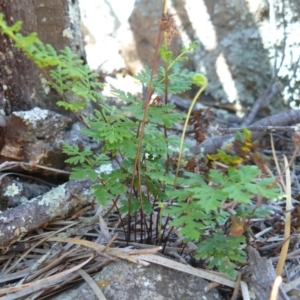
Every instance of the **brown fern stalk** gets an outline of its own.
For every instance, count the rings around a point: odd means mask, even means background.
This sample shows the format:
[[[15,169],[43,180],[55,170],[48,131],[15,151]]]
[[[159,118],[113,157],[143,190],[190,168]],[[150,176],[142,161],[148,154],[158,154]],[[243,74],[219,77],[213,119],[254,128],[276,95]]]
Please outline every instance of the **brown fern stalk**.
[[[153,90],[153,78],[156,71],[157,65],[159,48],[161,43],[162,33],[162,23],[161,21],[157,37],[155,49],[155,53],[152,65],[152,69],[150,79],[149,86],[147,92],[146,101],[144,107],[144,112],[143,119],[139,125],[138,140],[138,145],[136,153],[130,189],[130,193],[128,203],[129,214],[128,219],[128,224],[130,224],[131,220],[130,212],[131,206],[132,195],[134,183],[135,175],[139,176],[138,177],[139,191],[139,195],[141,203],[141,219],[144,220],[143,207],[143,202],[141,188],[141,183],[140,160],[140,156],[142,144],[148,111],[150,100]],[[163,10],[162,8],[163,14],[162,12],[162,20],[166,12],[167,5],[166,0],[164,0],[163,5]],[[130,226],[128,226],[127,242],[131,241],[130,240]]]

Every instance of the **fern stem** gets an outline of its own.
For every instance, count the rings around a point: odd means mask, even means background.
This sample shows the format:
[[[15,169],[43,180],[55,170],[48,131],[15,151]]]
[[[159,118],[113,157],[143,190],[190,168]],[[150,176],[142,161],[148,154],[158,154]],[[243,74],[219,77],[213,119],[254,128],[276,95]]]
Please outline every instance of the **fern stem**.
[[[191,114],[195,104],[197,100],[206,87],[206,85],[203,85],[199,90],[195,96],[189,108],[183,129],[183,131],[180,144],[179,154],[176,171],[175,174],[174,184],[173,186],[175,189],[177,182],[178,174],[181,162],[182,157],[183,147],[185,136],[189,120]]]
[[[164,94],[165,99],[164,104],[167,105],[168,103],[168,86],[169,82],[168,73],[169,69],[168,62],[166,59],[165,64],[165,81],[164,90],[165,96]],[[170,156],[167,152],[167,159],[165,165],[165,173],[167,174],[169,171],[170,160]],[[167,51],[168,49],[167,34],[168,33],[164,32],[164,44],[166,48]],[[167,146],[168,144],[168,140],[167,142],[168,134],[167,129],[165,125],[164,126],[164,137],[165,135]],[[166,6],[165,4],[164,11],[166,11]]]
[[[146,123],[146,117],[147,117],[150,100],[153,90],[152,85],[153,87],[153,79],[157,64],[158,58],[159,46],[161,42],[161,28],[160,26],[158,33],[155,50],[154,60],[153,61],[152,68],[149,85],[147,92],[146,103],[145,101],[144,109],[144,113],[139,132],[138,143],[132,177],[128,206],[130,211],[131,202],[132,198],[132,192],[134,183],[135,173],[136,172],[138,177],[139,191],[139,195],[141,203],[141,207],[143,203],[142,204],[143,199],[142,198],[141,183],[140,160],[140,155],[141,151],[144,132],[145,127]],[[166,5],[167,0],[164,0],[163,5],[163,14],[164,14],[167,6]],[[130,228],[128,231],[127,242],[129,242],[130,238]],[[130,222],[130,213],[129,215],[129,224]]]

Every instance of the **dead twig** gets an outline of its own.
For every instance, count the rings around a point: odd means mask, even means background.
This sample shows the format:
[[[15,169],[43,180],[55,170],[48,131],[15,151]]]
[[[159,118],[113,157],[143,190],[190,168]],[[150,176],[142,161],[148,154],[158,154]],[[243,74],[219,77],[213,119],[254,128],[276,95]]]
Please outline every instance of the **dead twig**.
[[[266,133],[283,132],[296,132],[300,130],[300,127],[298,126],[254,126],[250,126],[246,128],[252,132],[254,131],[258,131]],[[234,133],[238,131],[242,131],[243,129],[243,127],[231,128],[222,128],[218,127],[217,130],[221,133],[223,134]]]
[[[23,297],[27,295],[43,289],[49,286],[49,285],[53,285],[62,281],[66,278],[71,274],[79,269],[80,269],[90,261],[93,257],[94,256],[92,256],[82,263],[72,268],[55,275],[30,283],[25,284],[18,286],[6,288],[4,288],[0,290],[0,296],[2,296],[6,295],[5,298],[7,300],[21,299]]]
[[[97,251],[103,252],[105,248],[107,254],[114,255],[112,256],[116,256],[119,258],[124,259],[136,264],[142,264],[138,260],[126,253],[116,249],[110,248],[108,248],[103,245],[94,243],[89,241],[73,238],[54,237],[47,239],[50,241],[61,242],[66,243],[70,243],[79,245],[96,250]],[[143,264],[146,265],[150,265],[148,264]]]
[[[277,276],[281,276],[282,271],[285,263],[290,241],[291,223],[291,211],[292,207],[291,190],[291,181],[289,169],[286,172],[285,193],[286,191],[286,215],[285,224],[284,237],[286,241],[283,245],[281,249],[280,257],[276,268],[276,272]],[[288,161],[286,157],[284,155],[284,159],[285,167],[288,167]]]
[[[296,124],[300,122],[300,110],[287,110],[289,111],[282,112],[263,119],[254,123],[252,126],[258,127],[279,126],[290,126]],[[226,144],[233,138],[233,134],[227,134],[222,136],[214,136],[205,140],[197,149],[200,150],[200,153],[207,154],[215,153],[217,150],[222,148]],[[262,131],[254,131],[252,134],[253,139],[257,139],[263,136],[266,133]]]
[[[163,249],[162,247],[154,247],[156,248],[144,249],[135,249],[128,252],[129,255],[133,255],[146,254],[155,254]]]

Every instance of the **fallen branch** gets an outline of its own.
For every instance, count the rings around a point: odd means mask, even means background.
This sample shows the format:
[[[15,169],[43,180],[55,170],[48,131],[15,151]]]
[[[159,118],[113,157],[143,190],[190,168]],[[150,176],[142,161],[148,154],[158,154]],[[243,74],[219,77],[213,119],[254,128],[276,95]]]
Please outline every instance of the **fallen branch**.
[[[58,219],[63,219],[88,203],[86,197],[75,197],[76,194],[80,195],[91,186],[91,181],[70,181],[53,189],[48,192],[29,201],[28,203],[20,205],[12,209],[6,211],[0,214],[0,249],[5,249],[11,244],[19,240],[29,232],[39,227],[48,222]]]
[[[251,127],[263,127],[267,128],[269,126],[291,126],[300,122],[300,110],[289,110],[263,119],[254,123]],[[219,149],[221,149],[224,145],[229,143],[233,139],[234,135],[232,134],[229,134],[221,136],[215,136],[208,139],[204,141],[201,145],[196,148],[198,153],[206,154],[215,153]],[[267,133],[264,131],[253,131],[252,136],[254,140],[260,138]]]

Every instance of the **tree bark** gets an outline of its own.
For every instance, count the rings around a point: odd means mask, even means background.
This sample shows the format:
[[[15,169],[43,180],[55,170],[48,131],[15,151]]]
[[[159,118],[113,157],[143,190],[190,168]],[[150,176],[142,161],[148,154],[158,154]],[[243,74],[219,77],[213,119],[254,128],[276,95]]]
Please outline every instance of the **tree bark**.
[[[19,240],[29,232],[40,227],[44,224],[57,219],[63,219],[88,203],[87,199],[82,195],[85,190],[89,189],[91,185],[91,181],[70,181],[67,183],[59,186],[42,195],[35,198],[25,204],[16,207],[0,214],[0,249],[6,249],[11,244]],[[80,197],[76,197],[77,194]]]
[[[45,43],[50,44],[58,51],[68,46],[83,59],[85,59],[85,55],[82,37],[79,11],[78,0],[26,0],[22,1],[16,0],[0,0],[0,13],[4,13],[6,22],[10,25],[20,20],[23,22],[21,33],[26,36],[32,32],[36,32],[41,40]],[[14,111],[27,110],[37,107],[56,111],[66,115],[66,111],[57,107],[56,102],[60,100],[56,92],[45,85],[45,80],[36,66],[19,50],[13,47],[12,43],[8,37],[0,34],[0,115],[9,115]]]

